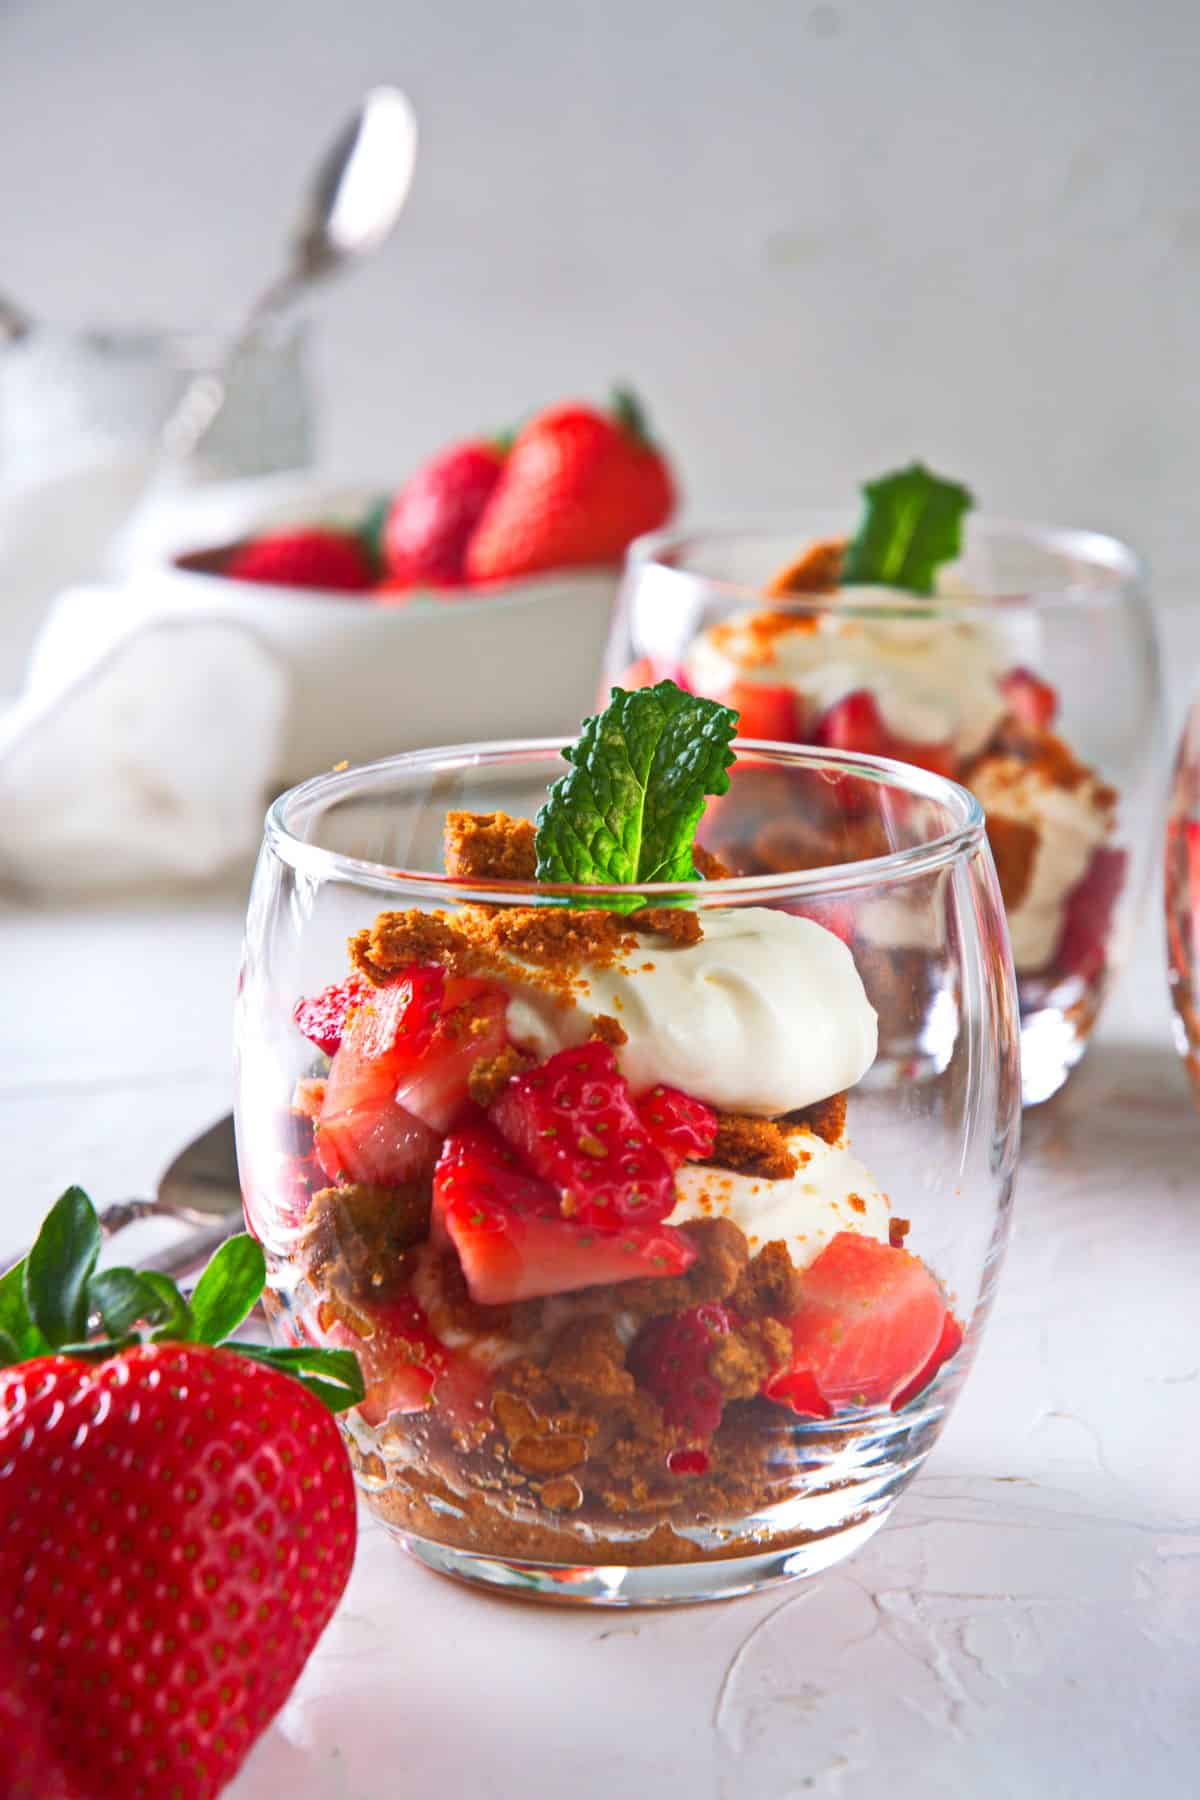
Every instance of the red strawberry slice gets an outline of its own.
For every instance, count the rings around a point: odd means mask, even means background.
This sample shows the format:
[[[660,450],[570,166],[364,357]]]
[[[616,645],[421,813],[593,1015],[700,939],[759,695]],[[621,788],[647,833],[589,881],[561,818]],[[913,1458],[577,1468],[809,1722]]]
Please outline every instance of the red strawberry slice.
[[[415,1047],[400,1033],[392,1057],[402,1067],[394,1095],[397,1101],[440,1133],[448,1129],[468,1099],[468,1078],[476,1061],[497,1054],[506,1044],[507,996],[501,988],[474,977],[446,977],[439,1010],[431,1035]]]
[[[1055,979],[1074,976],[1089,984],[1102,974],[1106,965],[1115,907],[1126,881],[1128,854],[1125,850],[1102,848],[1096,850],[1087,871],[1068,897],[1062,936],[1052,967]]]
[[[944,1321],[941,1335],[929,1360],[910,1384],[894,1397],[891,1403],[892,1411],[898,1411],[927,1387],[943,1364],[956,1354],[962,1345],[964,1334],[962,1324],[948,1311]]]
[[[674,1185],[669,1161],[649,1138],[609,1044],[594,1041],[559,1052],[531,1071],[512,1078],[490,1111],[493,1121],[534,1172],[562,1192],[562,1213],[579,1223],[601,1230],[623,1230],[627,1225],[648,1225],[664,1219],[675,1205]]]
[[[801,1416],[823,1419],[833,1417],[833,1408],[821,1393],[811,1372],[807,1369],[793,1368],[773,1375],[764,1386],[763,1393],[773,1401],[789,1405],[794,1412]]]
[[[717,1131],[717,1116],[712,1108],[677,1089],[659,1084],[640,1096],[634,1104],[643,1127],[673,1170],[688,1159],[701,1159],[711,1154]]]
[[[874,696],[867,689],[859,689],[845,696],[828,709],[816,723],[813,740],[818,745],[857,753],[882,756],[924,768],[938,774],[953,777],[955,766],[953,747],[949,740],[920,741],[902,737],[890,731],[885,724]]]
[[[344,1179],[381,1186],[399,1186],[427,1175],[435,1163],[440,1142],[438,1133],[389,1099],[323,1114],[318,1124],[315,1155],[331,1183]]]
[[[929,1270],[916,1255],[855,1233],[838,1233],[804,1273],[801,1306],[789,1321],[793,1346],[791,1370],[768,1379],[763,1390],[769,1398],[790,1398],[785,1386],[801,1373],[810,1376],[818,1392],[830,1406],[889,1404],[927,1367],[941,1339],[947,1312],[944,1297]]]
[[[676,1314],[657,1317],[643,1326],[629,1351],[627,1363],[639,1384],[649,1390],[661,1405],[666,1423],[683,1429],[696,1438],[709,1438],[720,1424],[724,1403],[721,1387],[709,1370],[709,1357],[715,1341],[735,1328],[736,1317],[722,1305],[707,1301]]]
[[[326,1055],[333,1056],[340,1046],[349,1012],[369,990],[368,985],[359,975],[352,974],[346,981],[329,986],[316,995],[299,1000],[293,1011],[293,1019],[301,1033]]]
[[[737,681],[720,697],[724,703],[739,713],[738,737],[793,743],[804,740],[801,725],[801,703],[798,695],[787,686]]]
[[[1000,681],[1000,689],[1011,716],[1021,724],[1037,731],[1045,731],[1051,727],[1057,714],[1059,701],[1057,692],[1052,685],[1042,680],[1025,666],[1015,666]]]
[[[448,1137],[434,1178],[433,1241],[452,1243],[457,1250],[472,1298],[480,1304],[495,1305],[612,1282],[684,1273],[697,1254],[685,1235],[669,1227],[637,1226],[601,1232],[561,1215],[558,1190],[523,1170],[515,1154],[489,1126],[471,1127]]]

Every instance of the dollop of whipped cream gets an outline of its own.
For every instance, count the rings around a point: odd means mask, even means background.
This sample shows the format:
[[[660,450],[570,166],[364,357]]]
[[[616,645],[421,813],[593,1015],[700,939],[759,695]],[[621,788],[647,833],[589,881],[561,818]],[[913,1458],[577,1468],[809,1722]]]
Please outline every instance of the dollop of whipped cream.
[[[1012,659],[982,613],[978,619],[938,616],[923,610],[912,595],[881,587],[848,587],[829,597],[829,610],[797,619],[797,627],[773,635],[769,660],[763,661],[763,643],[752,622],[762,614],[751,612],[709,628],[693,644],[685,664],[689,681],[701,692],[720,695],[734,680],[789,687],[802,698],[811,722],[850,693],[867,688],[875,698],[886,728],[901,737],[926,743],[950,741],[959,757],[978,754],[1007,710],[998,683]],[[886,617],[839,614],[837,602],[896,610]],[[941,597],[961,601],[971,596],[940,589]]]
[[[773,1180],[685,1163],[676,1174],[677,1203],[668,1221],[673,1225],[715,1216],[731,1220],[746,1236],[752,1256],[769,1242],[784,1241],[794,1266],[804,1269],[835,1235],[846,1230],[888,1242],[890,1205],[869,1172],[843,1144],[831,1145],[804,1129],[788,1134],[788,1146],[799,1164],[794,1176]]]
[[[703,911],[703,937],[686,947],[648,938],[622,967],[583,970],[572,1005],[535,984],[509,983],[508,1031],[514,1041],[542,1058],[587,1039],[597,1014],[615,1018],[628,1036],[615,1055],[634,1093],[663,1082],[723,1110],[771,1117],[810,1105],[855,1085],[871,1066],[877,1051],[877,1021],[850,952],[838,937],[815,922],[770,907]]]
[[[1115,796],[1097,780],[1089,776],[1070,788],[1052,783],[1036,765],[1026,766],[1011,757],[986,758],[973,770],[970,785],[987,813],[1031,826],[1038,836],[1028,881],[1019,901],[1006,907],[1015,967],[1019,973],[1033,974],[1051,962],[1063,933],[1068,896],[1086,873],[1095,852],[1113,832]]]

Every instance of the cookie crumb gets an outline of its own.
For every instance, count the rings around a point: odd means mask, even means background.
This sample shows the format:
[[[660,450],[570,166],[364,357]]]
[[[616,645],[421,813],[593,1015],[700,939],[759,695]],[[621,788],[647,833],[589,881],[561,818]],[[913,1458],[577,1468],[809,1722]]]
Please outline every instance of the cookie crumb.
[[[487,813],[452,811],[447,814],[445,828],[445,865],[447,874],[457,879],[515,880],[532,881],[536,873],[535,827],[531,821],[510,816],[502,811]]]

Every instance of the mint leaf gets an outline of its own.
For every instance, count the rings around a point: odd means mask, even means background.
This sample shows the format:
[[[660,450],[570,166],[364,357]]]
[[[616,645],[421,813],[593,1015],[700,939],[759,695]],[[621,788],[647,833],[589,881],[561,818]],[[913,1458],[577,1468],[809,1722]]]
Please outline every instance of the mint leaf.
[[[110,1337],[116,1339],[125,1337],[139,1321],[160,1325],[168,1315],[169,1309],[154,1287],[143,1274],[129,1268],[117,1267],[99,1271],[92,1276],[88,1288],[89,1310],[98,1311]]]
[[[962,517],[973,504],[971,493],[963,486],[941,479],[916,462],[906,468],[864,485],[865,507],[856,534],[845,551],[841,579],[843,585],[883,585],[927,596],[933,592],[937,566],[956,557],[960,550]]]
[[[32,1320],[51,1348],[86,1339],[88,1323],[88,1285],[100,1251],[101,1235],[94,1207],[82,1189],[72,1186],[63,1194],[47,1216],[24,1265],[24,1297]]]
[[[653,687],[629,692],[615,687],[607,710],[584,721],[577,742],[562,752],[572,768],[554,784],[536,819],[537,880],[544,882],[637,884],[696,880],[692,842],[707,796],[726,793],[738,714],[725,705],[686,693],[668,680]]]
[[[262,1292],[265,1280],[265,1260],[261,1247],[253,1237],[244,1233],[230,1238],[217,1249],[191,1294],[191,1334],[196,1340],[211,1344],[220,1343],[235,1330],[252,1310]]]
[[[303,1346],[290,1348],[238,1343],[225,1346],[238,1354],[267,1365],[296,1378],[335,1414],[361,1402],[365,1393],[362,1373],[355,1352]]]

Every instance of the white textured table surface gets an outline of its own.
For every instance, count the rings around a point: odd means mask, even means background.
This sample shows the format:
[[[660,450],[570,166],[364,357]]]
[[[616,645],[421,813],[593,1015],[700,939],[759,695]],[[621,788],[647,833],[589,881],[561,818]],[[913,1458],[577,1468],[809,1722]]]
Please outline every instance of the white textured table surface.
[[[1200,1792],[1200,1128],[1169,1042],[1157,920],[1149,913],[1140,949],[1093,1052],[1067,1093],[1030,1121],[1014,1236],[997,1307],[972,1378],[933,1458],[888,1525],[857,1559],[810,1585],[678,1614],[556,1613],[466,1593],[417,1568],[368,1524],[348,1595],[288,1706],[231,1791],[242,1800],[424,1800],[433,1795],[499,1800],[609,1800],[617,1792],[706,1800],[787,1800],[813,1792],[857,1800],[994,1800],[1126,1796],[1133,1784],[1159,1800]],[[241,908],[232,896],[180,906],[0,912],[5,1022],[0,1091],[6,1173],[0,1251],[20,1245],[60,1187],[79,1179],[100,1202],[147,1190],[180,1143],[229,1104],[228,1022]]]

